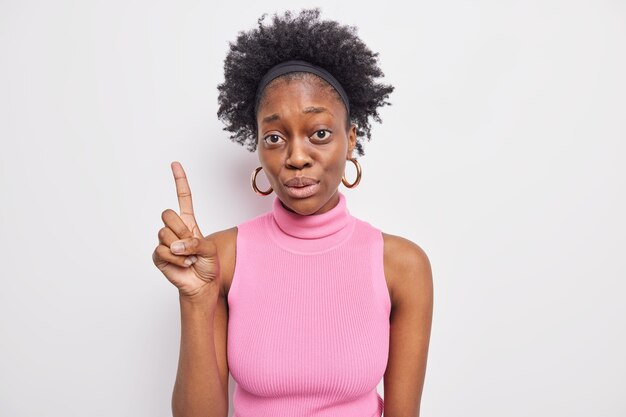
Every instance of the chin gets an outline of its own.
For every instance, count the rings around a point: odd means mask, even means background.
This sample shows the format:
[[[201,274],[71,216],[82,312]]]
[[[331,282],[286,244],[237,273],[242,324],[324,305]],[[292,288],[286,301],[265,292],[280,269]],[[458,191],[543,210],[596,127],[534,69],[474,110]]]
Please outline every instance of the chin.
[[[323,207],[324,202],[320,200],[320,197],[317,193],[309,197],[303,198],[296,198],[285,193],[283,193],[284,195],[279,197],[284,204],[286,206],[296,213],[303,215],[310,215],[315,213]]]

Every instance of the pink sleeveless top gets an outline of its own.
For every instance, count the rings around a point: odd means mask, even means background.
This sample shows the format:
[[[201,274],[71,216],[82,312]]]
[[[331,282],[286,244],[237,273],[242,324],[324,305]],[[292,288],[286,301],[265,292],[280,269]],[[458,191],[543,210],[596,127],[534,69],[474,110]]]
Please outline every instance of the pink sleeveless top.
[[[228,296],[229,311],[227,353],[230,372],[236,383],[233,395],[234,417],[381,417],[383,410],[383,399],[376,389],[386,370],[389,348],[389,321],[391,306],[383,269],[383,238],[380,230],[352,216],[347,209],[345,196],[339,192],[339,203],[324,214],[304,216],[287,210],[278,198],[274,197],[273,210],[238,225],[235,272]]]

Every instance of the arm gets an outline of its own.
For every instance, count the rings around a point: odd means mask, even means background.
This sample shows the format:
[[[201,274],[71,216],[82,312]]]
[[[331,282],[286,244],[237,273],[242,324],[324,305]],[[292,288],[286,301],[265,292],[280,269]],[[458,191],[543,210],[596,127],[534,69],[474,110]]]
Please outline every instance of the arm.
[[[181,343],[178,370],[172,400],[173,417],[193,417],[197,416],[208,417],[227,417],[229,408],[227,348],[228,312],[227,293],[226,288],[231,281],[234,269],[237,227],[214,233],[206,237],[213,238],[217,246],[220,262],[221,287],[216,304],[214,298],[208,303],[194,303],[187,299],[181,297]]]
[[[172,398],[172,412],[174,417],[193,417],[198,416],[209,417],[226,417],[228,413],[228,386],[224,387],[220,377],[215,340],[214,322],[216,327],[221,320],[216,320],[216,316],[223,314],[222,309],[219,304],[223,303],[222,298],[218,299],[216,307],[215,301],[203,303],[190,301],[181,296],[180,300],[181,316],[181,337],[180,352],[177,375]]]
[[[419,417],[421,399],[425,377],[433,307],[433,288],[431,267],[428,257],[418,245],[404,238],[385,234],[385,248],[384,252],[385,274],[391,285],[392,312],[390,318],[390,347],[388,364],[384,377],[384,417]]]

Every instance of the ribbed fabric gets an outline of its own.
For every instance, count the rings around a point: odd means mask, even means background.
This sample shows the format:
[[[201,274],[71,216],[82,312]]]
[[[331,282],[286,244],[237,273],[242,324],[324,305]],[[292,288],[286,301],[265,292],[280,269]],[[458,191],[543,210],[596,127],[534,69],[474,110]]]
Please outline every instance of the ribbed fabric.
[[[236,385],[233,396],[234,417],[381,417],[383,410],[383,399],[376,389],[386,370],[389,347],[389,321],[391,304],[384,276],[382,234],[380,230],[350,214],[343,194],[339,192],[339,204],[323,214],[306,216],[291,212],[275,196],[272,210],[238,225],[235,272],[228,296],[229,313],[227,351],[229,368]]]

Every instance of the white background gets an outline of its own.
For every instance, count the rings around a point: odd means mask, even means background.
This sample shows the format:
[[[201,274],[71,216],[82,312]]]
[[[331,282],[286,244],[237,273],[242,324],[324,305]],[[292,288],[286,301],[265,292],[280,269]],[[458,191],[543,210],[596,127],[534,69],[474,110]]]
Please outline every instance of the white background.
[[[238,31],[252,29],[262,13],[321,6],[323,18],[357,26],[360,37],[379,57],[385,81],[397,87],[380,113],[384,123],[373,122],[372,142],[366,142],[361,185],[345,192],[351,213],[386,231],[412,240],[424,248],[432,263],[435,295],[433,326],[421,415],[430,417],[625,416],[625,259],[626,3],[616,0],[556,1],[320,2],[80,1],[1,1],[0,6],[0,266],[0,416],[168,416],[178,357],[180,325],[177,291],[151,263],[164,208],[178,209],[170,162],[180,160],[188,174],[199,224],[204,234],[232,226],[270,209],[272,197],[258,197],[249,186],[249,175],[258,164],[257,155],[230,141],[217,118],[217,85],[223,81],[223,60]]]

